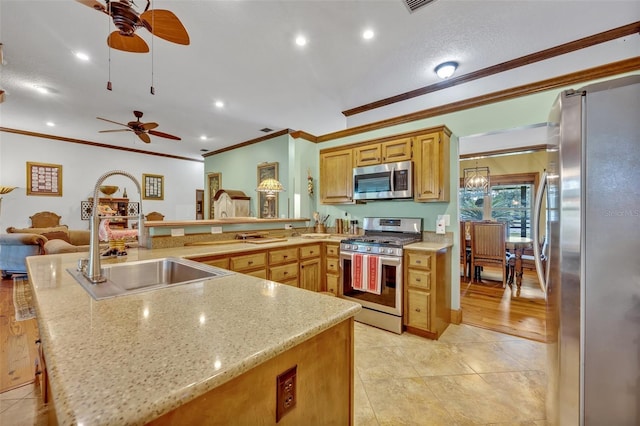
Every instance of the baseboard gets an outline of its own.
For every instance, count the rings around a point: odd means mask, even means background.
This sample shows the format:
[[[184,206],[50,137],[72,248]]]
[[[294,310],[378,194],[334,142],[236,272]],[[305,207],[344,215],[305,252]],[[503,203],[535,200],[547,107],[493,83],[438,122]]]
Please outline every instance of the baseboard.
[[[452,324],[454,324],[458,325],[462,323],[462,309],[455,310],[451,309],[453,310],[450,310],[450,320]]]

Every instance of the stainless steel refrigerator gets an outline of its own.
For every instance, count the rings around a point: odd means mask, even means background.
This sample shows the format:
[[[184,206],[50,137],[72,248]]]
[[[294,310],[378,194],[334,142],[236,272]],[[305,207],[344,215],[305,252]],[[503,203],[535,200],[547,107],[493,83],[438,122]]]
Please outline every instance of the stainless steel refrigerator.
[[[547,268],[539,277],[547,294],[547,331],[550,336],[548,368],[547,423],[558,425],[640,425],[640,75],[632,75],[560,93],[551,111],[549,127],[551,131],[545,198],[543,184],[536,198],[537,210],[546,213],[546,229],[549,245]],[[546,208],[539,207],[546,198]]]

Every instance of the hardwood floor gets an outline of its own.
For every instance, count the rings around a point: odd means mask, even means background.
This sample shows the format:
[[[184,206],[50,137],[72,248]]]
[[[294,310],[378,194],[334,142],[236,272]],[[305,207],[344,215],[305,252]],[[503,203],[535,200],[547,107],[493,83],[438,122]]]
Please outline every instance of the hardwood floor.
[[[535,272],[525,271],[520,291],[513,284],[513,289],[509,287],[502,288],[501,273],[498,269],[493,270],[485,267],[482,273],[482,283],[473,284],[461,278],[460,292],[460,301],[463,314],[463,323],[508,334],[547,343],[546,322],[546,302],[542,291],[539,286]]]
[[[13,279],[3,279],[0,283],[0,393],[25,385],[34,381],[35,361],[37,357],[37,348],[35,341],[38,337],[37,319],[32,319],[24,321],[16,321],[13,303]]]

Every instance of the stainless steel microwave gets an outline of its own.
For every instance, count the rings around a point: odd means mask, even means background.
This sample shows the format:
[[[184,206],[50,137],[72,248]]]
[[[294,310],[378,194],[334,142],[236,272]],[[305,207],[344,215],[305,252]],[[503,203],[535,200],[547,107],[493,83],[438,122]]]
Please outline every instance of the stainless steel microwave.
[[[411,161],[404,161],[377,165],[353,168],[353,187],[355,200],[372,200],[412,198],[413,165]]]

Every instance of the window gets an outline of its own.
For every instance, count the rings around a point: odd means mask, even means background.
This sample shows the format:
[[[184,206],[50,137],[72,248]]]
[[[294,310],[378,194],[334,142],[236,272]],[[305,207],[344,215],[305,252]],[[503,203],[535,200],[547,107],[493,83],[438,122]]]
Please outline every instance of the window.
[[[486,213],[491,219],[507,223],[508,236],[514,236],[531,237],[531,223],[532,211],[538,177],[537,173],[529,174],[505,175],[491,176],[491,190],[489,195],[485,196],[481,193],[466,192],[461,183],[459,191],[460,221],[476,221],[485,219],[484,202],[490,202],[490,208]]]

